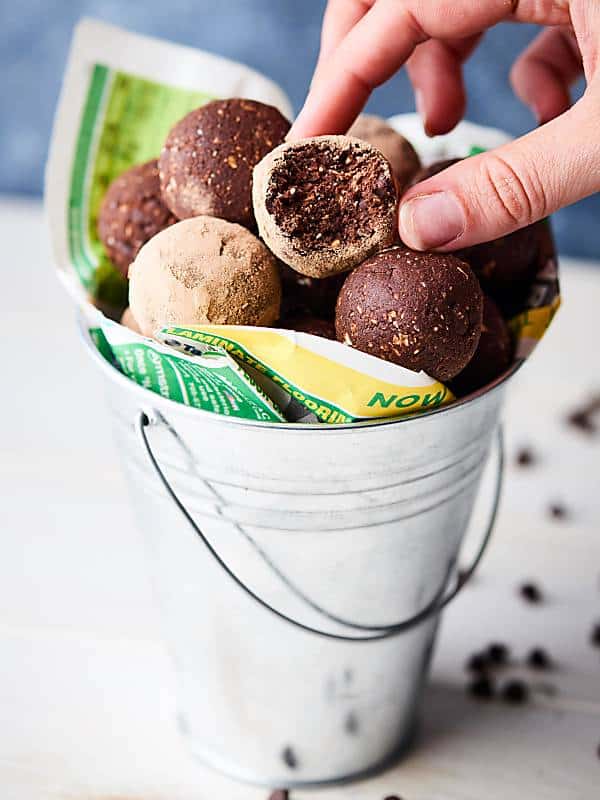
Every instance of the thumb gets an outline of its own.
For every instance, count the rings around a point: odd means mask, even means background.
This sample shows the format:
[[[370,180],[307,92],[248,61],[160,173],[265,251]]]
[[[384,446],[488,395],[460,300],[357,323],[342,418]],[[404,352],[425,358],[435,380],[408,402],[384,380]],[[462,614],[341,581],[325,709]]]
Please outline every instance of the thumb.
[[[412,187],[401,199],[399,214],[399,229],[402,240],[413,249],[450,251],[504,236],[600,189],[600,138],[597,134],[600,114],[588,94],[567,112],[522,138],[490,152],[467,158],[435,176]]]

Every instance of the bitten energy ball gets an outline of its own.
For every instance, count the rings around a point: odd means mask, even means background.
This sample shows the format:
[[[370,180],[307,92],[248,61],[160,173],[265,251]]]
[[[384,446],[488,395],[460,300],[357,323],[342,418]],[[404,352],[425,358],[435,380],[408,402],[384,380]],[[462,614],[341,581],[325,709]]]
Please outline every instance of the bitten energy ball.
[[[480,244],[455,252],[458,257],[468,262],[479,278],[483,287],[493,295],[510,291],[527,282],[535,273],[540,243],[539,233],[536,225],[531,225],[504,237],[499,238],[487,243]]]
[[[253,201],[260,234],[269,248],[284,262],[300,273],[315,278],[323,278],[351,269],[371,254],[392,242],[396,225],[396,193],[391,167],[382,154],[368,143],[346,136],[322,136],[281,145],[263,159],[254,170]]]
[[[305,317],[289,318],[281,325],[286,329],[302,332],[333,340],[336,338],[334,325],[331,321],[309,316],[303,316]]]
[[[380,150],[389,162],[396,178],[399,195],[407,188],[412,178],[421,166],[419,156],[409,141],[395,130],[383,119],[377,116],[365,114],[360,114],[348,132],[348,135],[367,142]]]
[[[296,318],[302,316],[311,316],[326,320],[333,320],[337,298],[346,276],[344,273],[321,279],[313,278],[300,274],[280,261],[280,274],[282,282],[282,318]]]
[[[398,364],[414,371],[422,371],[443,382],[450,380],[466,366],[475,352],[481,332],[483,296],[477,279],[468,265],[450,254],[420,253],[401,247],[393,247],[368,259],[349,275],[339,295],[336,312],[336,332],[338,340],[370,354]]]
[[[258,239],[242,226],[211,217],[202,216],[180,222],[158,234],[143,247],[131,267],[129,290],[130,309],[143,334],[151,337],[159,327],[175,324],[185,325],[206,324],[270,325],[279,317],[281,290],[276,260]]]
[[[159,159],[160,180],[164,201],[174,214],[181,219],[201,215],[209,215],[254,228],[254,219],[251,197],[252,168],[272,149],[283,142],[291,125],[276,108],[253,100],[233,98],[213,101],[189,113],[171,129]]]
[[[474,355],[470,362],[451,382],[451,389],[458,396],[464,396],[489,383],[505,371],[511,363],[513,351],[513,346],[509,328],[496,305],[489,297],[484,296],[483,315],[480,340]]]
[[[143,245],[157,233],[177,221],[163,202],[160,189],[157,161],[152,160],[128,170],[114,180],[110,185],[103,200],[98,217],[98,234],[110,259],[123,275],[127,277],[129,266]]]

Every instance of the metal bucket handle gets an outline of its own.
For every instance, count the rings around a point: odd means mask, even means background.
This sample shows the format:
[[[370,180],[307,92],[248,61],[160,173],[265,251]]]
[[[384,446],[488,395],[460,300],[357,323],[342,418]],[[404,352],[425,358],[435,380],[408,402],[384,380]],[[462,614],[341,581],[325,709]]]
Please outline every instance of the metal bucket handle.
[[[354,636],[327,632],[302,623],[278,610],[255,593],[224,561],[211,544],[177,495],[158,463],[147,436],[146,429],[153,424],[147,414],[141,410],[136,421],[136,428],[147,456],[165,490],[222,570],[251,598],[261,606],[279,618],[299,629],[329,639],[350,642],[365,642],[382,640],[409,630],[440,611],[453,600],[475,571],[481,560],[489,542],[496,518],[500,499],[503,479],[504,455],[502,428],[498,425],[496,435],[496,470],[494,492],[488,521],[485,526],[481,543],[469,569],[459,571],[455,584],[451,590],[444,595],[444,588],[453,565],[451,564],[440,590],[429,604],[416,614],[400,622],[384,626],[371,627],[347,622],[328,613],[309,601],[311,606],[334,621],[345,626],[375,632],[364,636]],[[309,599],[301,595],[304,600]]]

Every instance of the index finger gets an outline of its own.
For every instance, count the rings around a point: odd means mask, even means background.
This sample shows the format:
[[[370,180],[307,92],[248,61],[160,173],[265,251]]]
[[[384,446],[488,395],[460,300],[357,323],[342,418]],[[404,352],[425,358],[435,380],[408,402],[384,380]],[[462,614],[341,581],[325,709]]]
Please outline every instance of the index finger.
[[[312,86],[304,106],[288,135],[290,140],[322,134],[345,133],[365,104],[372,90],[392,76],[407,60],[417,45],[430,38],[464,38],[474,35],[512,15],[515,7],[513,0],[488,0],[484,3],[474,3],[470,0],[403,0],[376,0],[371,9],[359,20],[325,61],[319,71],[319,78]],[[514,18],[522,20],[558,24],[559,16],[554,3],[549,5],[548,20],[540,20],[539,4],[534,0],[521,0]],[[564,8],[562,13],[568,14],[568,8]]]
[[[329,0],[324,14],[321,35],[319,62],[323,61],[333,52],[348,33],[372,7],[374,0]]]
[[[320,50],[311,85],[318,81],[324,64],[328,58],[335,50],[348,33],[368,11],[373,4],[374,0],[329,0],[324,14],[321,33]]]

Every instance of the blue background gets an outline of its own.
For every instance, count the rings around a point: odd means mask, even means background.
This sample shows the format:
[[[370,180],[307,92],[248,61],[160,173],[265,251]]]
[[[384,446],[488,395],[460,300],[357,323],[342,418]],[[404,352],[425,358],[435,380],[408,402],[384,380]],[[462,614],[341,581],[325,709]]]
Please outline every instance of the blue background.
[[[274,79],[285,89],[297,110],[302,102],[317,54],[320,26],[324,3],[318,0],[144,0],[18,0],[0,2],[0,29],[3,35],[0,56],[0,192],[40,194],[49,133],[73,26],[82,15],[94,16],[140,32],[153,34],[211,51],[247,63]],[[466,69],[469,96],[468,117],[476,122],[499,127],[517,135],[533,127],[531,115],[512,94],[508,82],[508,73],[515,56],[537,32],[532,26],[502,25],[489,32]],[[600,198],[595,196],[555,215],[555,227],[562,252],[589,257],[600,257],[600,229],[594,223],[600,213]],[[385,116],[415,108],[406,74],[401,73],[376,92],[368,108]]]

